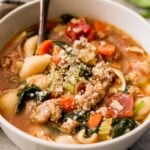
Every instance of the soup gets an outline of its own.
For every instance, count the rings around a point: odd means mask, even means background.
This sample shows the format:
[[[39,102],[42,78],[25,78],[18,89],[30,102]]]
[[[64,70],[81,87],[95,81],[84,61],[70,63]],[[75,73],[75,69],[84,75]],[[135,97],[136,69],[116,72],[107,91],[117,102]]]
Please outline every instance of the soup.
[[[100,21],[82,17],[78,18],[68,14],[64,14],[59,18],[48,21],[46,28],[46,39],[37,47],[38,37],[37,33],[38,27],[34,26],[24,31],[11,40],[0,53],[1,66],[0,67],[0,77],[1,81],[0,90],[0,112],[7,120],[18,128],[36,137],[44,139],[52,142],[70,144],[86,144],[104,141],[124,135],[140,125],[147,117],[150,111],[150,76],[150,60],[149,56],[140,45],[137,44],[129,35],[117,28],[109,24]]]

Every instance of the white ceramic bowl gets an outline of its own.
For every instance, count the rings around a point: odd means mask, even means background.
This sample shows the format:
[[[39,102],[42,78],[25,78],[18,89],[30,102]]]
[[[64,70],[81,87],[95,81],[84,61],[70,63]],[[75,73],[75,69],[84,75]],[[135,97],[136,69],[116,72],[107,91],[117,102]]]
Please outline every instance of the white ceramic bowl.
[[[49,18],[51,17],[55,17],[59,16],[64,13],[70,13],[79,16],[85,16],[93,18],[99,19],[112,24],[120,28],[128,33],[144,47],[147,52],[150,52],[150,27],[143,18],[127,8],[123,6],[108,0],[52,0],[51,6],[49,14]],[[79,149],[86,150],[125,150],[135,142],[146,130],[150,124],[150,120],[145,121],[142,125],[137,128],[129,133],[118,138],[112,140],[94,144],[82,145],[67,145],[52,143],[33,137],[29,135],[18,129],[9,123],[0,115],[0,125],[3,130],[11,140],[23,150],[60,150],[58,149],[67,150],[81,150]],[[33,1],[15,10],[10,13],[0,21],[0,49],[13,37],[20,31],[38,22],[39,16],[39,1]]]

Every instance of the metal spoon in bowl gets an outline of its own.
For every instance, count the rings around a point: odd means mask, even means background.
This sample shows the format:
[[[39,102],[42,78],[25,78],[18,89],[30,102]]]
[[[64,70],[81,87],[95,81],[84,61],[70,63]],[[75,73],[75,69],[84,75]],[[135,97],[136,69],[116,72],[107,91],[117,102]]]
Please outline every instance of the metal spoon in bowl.
[[[45,38],[46,26],[47,19],[48,11],[50,0],[40,0],[40,18],[39,29],[39,33],[38,46],[43,42]]]

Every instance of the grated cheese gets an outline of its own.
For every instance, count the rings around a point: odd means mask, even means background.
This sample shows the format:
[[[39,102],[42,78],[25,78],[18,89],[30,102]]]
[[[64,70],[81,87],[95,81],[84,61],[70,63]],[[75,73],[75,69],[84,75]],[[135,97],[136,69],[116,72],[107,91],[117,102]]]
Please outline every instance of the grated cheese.
[[[115,100],[114,99],[110,105],[111,107],[119,111],[120,111],[124,108],[123,107],[118,101]]]

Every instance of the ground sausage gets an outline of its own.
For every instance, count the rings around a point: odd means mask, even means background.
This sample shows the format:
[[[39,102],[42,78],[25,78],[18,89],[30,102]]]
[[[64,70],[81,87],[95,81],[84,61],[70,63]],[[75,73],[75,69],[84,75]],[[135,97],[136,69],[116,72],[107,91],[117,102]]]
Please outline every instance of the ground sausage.
[[[49,120],[57,122],[61,117],[61,110],[59,104],[59,99],[50,99],[52,100],[48,100],[44,102],[38,106],[36,108],[33,112],[30,117],[32,121],[32,122],[37,123],[44,123],[48,121]]]

